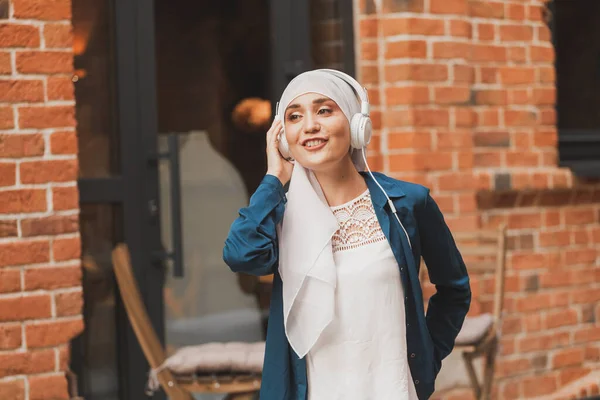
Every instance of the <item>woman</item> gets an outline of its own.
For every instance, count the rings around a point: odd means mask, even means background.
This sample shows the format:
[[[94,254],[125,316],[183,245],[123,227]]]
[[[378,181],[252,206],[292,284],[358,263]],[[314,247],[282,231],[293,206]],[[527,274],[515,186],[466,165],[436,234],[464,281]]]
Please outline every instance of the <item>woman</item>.
[[[241,210],[225,242],[224,259],[233,271],[258,275],[275,274],[274,279],[260,400],[304,400],[427,399],[434,390],[434,382],[443,358],[450,353],[469,307],[471,295],[467,271],[442,214],[426,188],[379,174],[363,173],[367,161],[363,151],[370,138],[368,99],[359,84],[347,75],[329,69],[305,72],[292,80],[282,95],[275,120],[267,134],[268,171],[246,208]],[[425,316],[418,276],[421,255],[425,261],[437,291],[431,298]],[[294,158],[292,163],[281,154]],[[289,181],[289,191],[283,188]]]

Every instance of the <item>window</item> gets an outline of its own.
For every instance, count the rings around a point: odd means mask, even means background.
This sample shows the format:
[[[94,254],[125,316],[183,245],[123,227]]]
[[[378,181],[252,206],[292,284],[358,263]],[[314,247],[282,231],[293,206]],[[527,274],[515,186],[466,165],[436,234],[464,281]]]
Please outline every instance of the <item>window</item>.
[[[600,2],[596,0],[554,0],[549,4],[552,14],[552,24],[553,40],[556,52],[557,94],[557,109],[560,165],[570,168],[577,175],[584,177],[600,177],[600,25],[598,21],[600,17]]]

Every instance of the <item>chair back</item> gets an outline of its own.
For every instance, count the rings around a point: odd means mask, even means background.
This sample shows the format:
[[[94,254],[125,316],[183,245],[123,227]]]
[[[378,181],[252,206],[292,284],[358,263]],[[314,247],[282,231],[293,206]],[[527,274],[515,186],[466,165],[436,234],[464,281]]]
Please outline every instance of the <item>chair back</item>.
[[[116,246],[112,253],[112,260],[119,291],[124,304],[129,321],[141,346],[143,352],[151,368],[157,368],[165,361],[165,352],[152,326],[145,307],[131,266],[130,255],[127,246],[121,243]],[[173,400],[192,400],[191,395],[187,392],[180,388],[170,371],[165,369],[160,372],[158,376],[161,385],[169,398]]]
[[[493,308],[493,315],[495,323],[498,324],[501,318],[503,306],[506,269],[506,228],[504,225],[499,227],[497,231],[482,231],[459,233],[453,235],[470,275],[493,272],[495,276]]]

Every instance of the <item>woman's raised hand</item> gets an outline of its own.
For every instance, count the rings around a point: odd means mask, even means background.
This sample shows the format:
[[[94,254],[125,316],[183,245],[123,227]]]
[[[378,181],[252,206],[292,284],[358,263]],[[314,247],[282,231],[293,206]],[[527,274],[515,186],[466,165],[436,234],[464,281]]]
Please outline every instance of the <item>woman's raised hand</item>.
[[[279,151],[279,133],[282,129],[282,121],[276,118],[268,131],[266,137],[266,141],[267,145],[266,149],[267,157],[267,165],[268,163],[267,173],[276,177],[280,180],[283,185],[287,184],[291,178],[293,166],[291,162],[284,159]]]

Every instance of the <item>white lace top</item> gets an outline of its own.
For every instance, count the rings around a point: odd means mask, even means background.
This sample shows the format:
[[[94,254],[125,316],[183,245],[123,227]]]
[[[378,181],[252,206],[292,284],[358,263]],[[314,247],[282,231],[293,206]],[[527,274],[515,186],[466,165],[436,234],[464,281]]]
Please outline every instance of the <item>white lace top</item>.
[[[367,190],[360,196],[345,204],[331,208],[341,226],[332,239],[337,272],[335,318],[323,332],[307,356],[307,365],[309,400],[416,400],[417,398],[408,363],[406,343],[406,325],[404,305],[404,295],[399,273],[399,268],[391,249],[379,225],[369,194]]]

